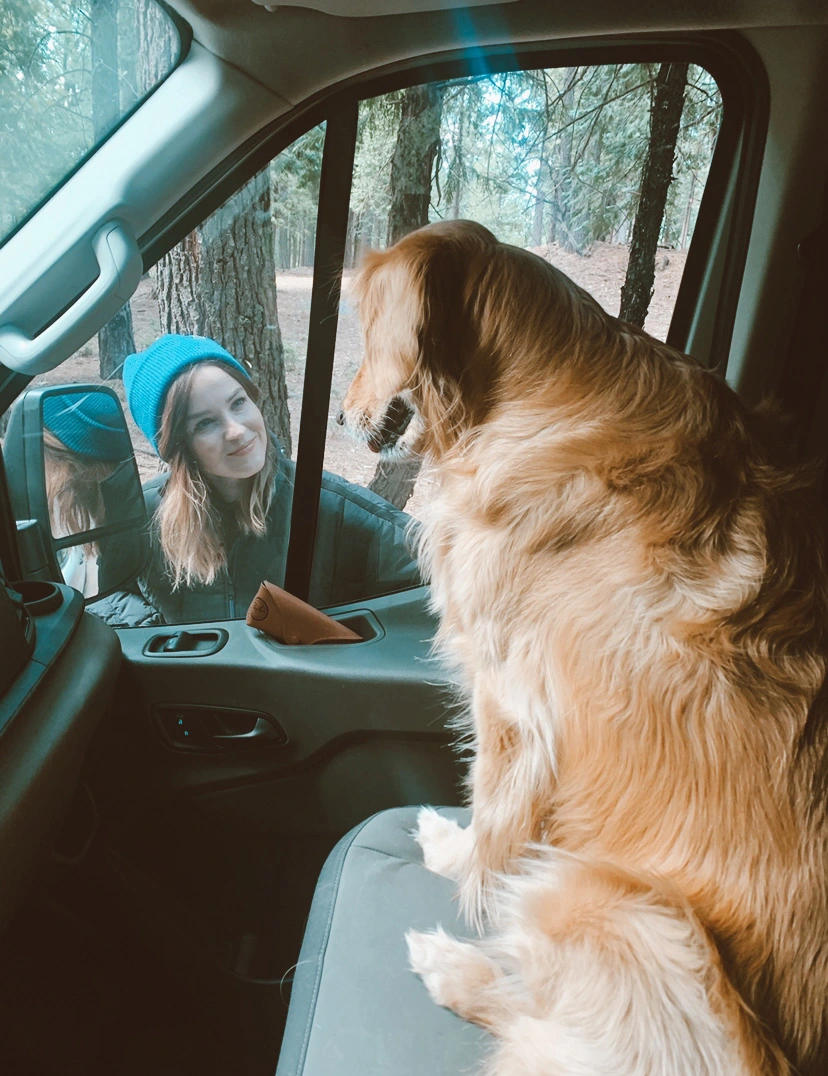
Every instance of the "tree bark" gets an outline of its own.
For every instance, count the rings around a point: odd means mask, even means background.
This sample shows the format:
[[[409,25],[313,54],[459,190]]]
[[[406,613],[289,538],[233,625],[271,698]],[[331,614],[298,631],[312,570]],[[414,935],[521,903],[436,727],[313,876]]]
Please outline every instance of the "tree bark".
[[[656,80],[650,120],[650,134],[642,171],[641,190],[631,240],[629,260],[624,284],[622,288],[619,318],[640,327],[644,324],[653,292],[657,244],[664,217],[684,99],[688,68],[688,63],[666,63],[660,65]]]
[[[246,364],[261,392],[260,406],[269,429],[276,435],[288,455],[291,451],[290,421],[284,363],[284,351],[277,313],[275,234],[271,212],[270,170],[263,170],[156,264],[155,273],[162,332],[208,336],[224,346],[239,362]],[[172,63],[172,41],[159,8],[146,4],[138,18],[143,89],[155,84]]]
[[[690,228],[690,222],[694,206],[696,178],[695,171],[691,172],[690,189],[684,215],[682,229],[679,244],[680,250],[685,250],[687,246],[687,242]]]
[[[92,101],[93,128],[96,141],[103,139],[116,124],[120,116],[118,36],[118,18],[119,0],[92,0],[90,11],[91,27]],[[102,379],[121,378],[120,370],[126,356],[135,351],[132,316],[128,301],[98,333],[99,372]]]
[[[392,245],[409,232],[427,224],[431,196],[432,174],[439,143],[442,114],[443,88],[431,84],[407,88],[402,97],[400,121],[392,160],[390,182],[391,204],[389,213],[388,242]],[[409,500],[422,465],[419,458],[379,462],[369,485],[370,489],[402,510]]]
[[[467,91],[461,91],[458,103],[458,131],[453,163],[451,210],[450,214],[452,219],[459,219],[463,186],[465,177],[464,156],[465,151],[464,144],[464,139],[466,115],[466,109],[469,98]]]
[[[133,321],[130,304],[128,301],[99,331],[98,336],[100,377],[105,380],[122,380],[122,368],[125,358],[136,350],[133,327]]]
[[[402,97],[400,122],[391,166],[390,185],[391,203],[389,213],[388,242],[391,246],[409,232],[428,223],[433,167],[439,143],[443,92],[442,88],[427,84],[406,89]]]
[[[118,46],[118,14],[119,0],[91,0],[90,13],[92,111],[93,129],[96,140],[105,137],[117,122],[120,114]]]
[[[262,393],[260,404],[267,426],[277,436],[288,455],[291,450],[290,421],[284,365],[284,351],[277,313],[275,242],[270,210],[270,181],[267,169],[253,179],[184,240],[160,260],[156,268],[160,324],[163,332],[205,336],[216,340],[248,368]]]
[[[558,137],[558,146],[553,207],[554,219],[553,239],[566,251],[580,254],[584,247],[582,222],[578,220],[575,204],[573,185],[573,163],[572,156],[574,132],[574,123],[568,122]],[[565,84],[562,96],[563,114],[569,122],[574,118],[575,106],[575,87],[579,77],[578,67],[566,70]]]
[[[547,197],[547,184],[549,172],[549,165],[546,153],[546,130],[543,137],[541,155],[539,159],[538,171],[535,190],[533,210],[533,219],[531,237],[531,245],[538,248],[543,243],[545,231],[544,226]]]
[[[135,85],[139,97],[153,89],[171,69],[175,60],[175,50],[178,42],[170,29],[169,20],[160,7],[154,4],[139,4],[135,7],[137,26],[136,30],[137,50]]]

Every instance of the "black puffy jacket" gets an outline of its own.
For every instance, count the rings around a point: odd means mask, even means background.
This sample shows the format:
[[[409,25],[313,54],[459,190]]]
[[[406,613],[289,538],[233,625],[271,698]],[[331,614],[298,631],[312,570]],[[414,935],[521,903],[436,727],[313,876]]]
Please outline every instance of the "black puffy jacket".
[[[227,567],[210,585],[181,586],[173,592],[153,518],[163,495],[167,473],[157,476],[143,487],[151,530],[149,563],[133,589],[138,593],[118,592],[92,606],[94,612],[115,626],[131,626],[158,623],[181,624],[243,617],[263,579],[280,585],[284,578],[294,481],[294,463],[280,453],[265,537],[239,535],[228,550]],[[352,484],[338,476],[323,472],[315,551],[309,598],[310,603],[319,608],[357,600],[419,584],[421,580],[406,532],[412,518],[370,491]]]

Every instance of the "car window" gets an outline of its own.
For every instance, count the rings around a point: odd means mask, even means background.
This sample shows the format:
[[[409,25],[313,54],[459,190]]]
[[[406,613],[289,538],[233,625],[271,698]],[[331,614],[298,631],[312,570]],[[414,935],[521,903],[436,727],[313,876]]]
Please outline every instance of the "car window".
[[[176,65],[180,49],[179,33],[169,15],[153,0],[5,0],[0,7],[0,242],[6,239],[30,213],[112,131],[142,97],[162,81]]]
[[[593,295],[607,311],[642,326],[659,339],[666,339],[722,117],[721,97],[714,78],[701,67],[683,62],[568,67],[494,74],[408,88],[361,102],[348,240],[324,465],[418,518],[425,512],[434,483],[417,460],[380,464],[366,446],[355,443],[335,421],[342,397],[359,365],[362,346],[355,312],[348,301],[348,287],[364,248],[388,246],[409,231],[438,219],[470,218],[488,227],[499,239],[533,251],[552,262]]]
[[[166,624],[242,617],[263,578],[281,585],[287,550],[307,339],[313,255],[324,125],[310,131],[266,166],[161,259],[142,279],[134,296],[100,332],[58,368],[34,379],[32,387],[104,383],[115,390],[123,405],[150,516],[151,557],[148,569],[132,586],[133,601],[120,593],[90,609],[125,625],[147,622],[147,603]],[[188,389],[192,415],[185,409],[181,434],[188,444],[165,446],[158,435],[158,422],[181,374],[196,368],[201,373],[217,364],[218,388],[197,381]],[[175,503],[176,513],[168,521],[173,536],[165,545],[157,516],[159,507]],[[269,479],[267,488],[249,491],[266,469]],[[244,505],[235,497],[244,484]],[[221,442],[226,429],[230,444]],[[267,468],[262,448],[267,443]]]
[[[434,478],[414,459],[380,464],[367,447],[350,440],[336,421],[340,401],[361,360],[361,335],[348,290],[364,249],[388,245],[416,227],[441,218],[472,217],[500,237],[552,260],[609,309],[664,339],[668,329],[721,119],[721,100],[714,80],[700,67],[684,64],[615,65],[513,72],[412,87],[364,101],[360,107],[324,465],[308,599],[319,608],[356,601],[421,583],[409,534],[427,509]],[[260,582],[284,583],[302,400],[314,275],[313,261],[325,128],[320,124],[284,150],[149,270],[133,298],[82,350],[34,384],[108,382],[123,400],[150,515],[151,560],[119,607],[117,594],[93,610],[119,624],[146,623],[148,614],[170,624],[243,617]],[[176,403],[171,393],[180,372],[198,368]],[[673,112],[671,130],[651,121],[667,103]],[[158,427],[162,400],[167,413],[166,429]]]

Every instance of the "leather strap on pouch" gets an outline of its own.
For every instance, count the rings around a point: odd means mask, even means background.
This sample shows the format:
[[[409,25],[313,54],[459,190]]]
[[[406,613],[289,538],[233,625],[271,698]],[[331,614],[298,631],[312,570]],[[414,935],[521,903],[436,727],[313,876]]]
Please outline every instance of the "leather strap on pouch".
[[[246,623],[286,645],[311,645],[321,643],[339,643],[362,642],[361,637],[349,629],[278,586],[265,581],[261,585],[247,612]]]

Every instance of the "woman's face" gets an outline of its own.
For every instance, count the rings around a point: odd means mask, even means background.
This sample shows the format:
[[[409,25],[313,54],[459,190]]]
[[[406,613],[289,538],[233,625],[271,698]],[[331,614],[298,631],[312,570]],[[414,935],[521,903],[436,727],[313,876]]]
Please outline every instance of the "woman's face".
[[[198,367],[193,377],[187,410],[186,431],[189,448],[204,477],[241,480],[257,475],[265,465],[268,442],[267,432],[261,412],[242,386],[226,371],[212,364]]]

